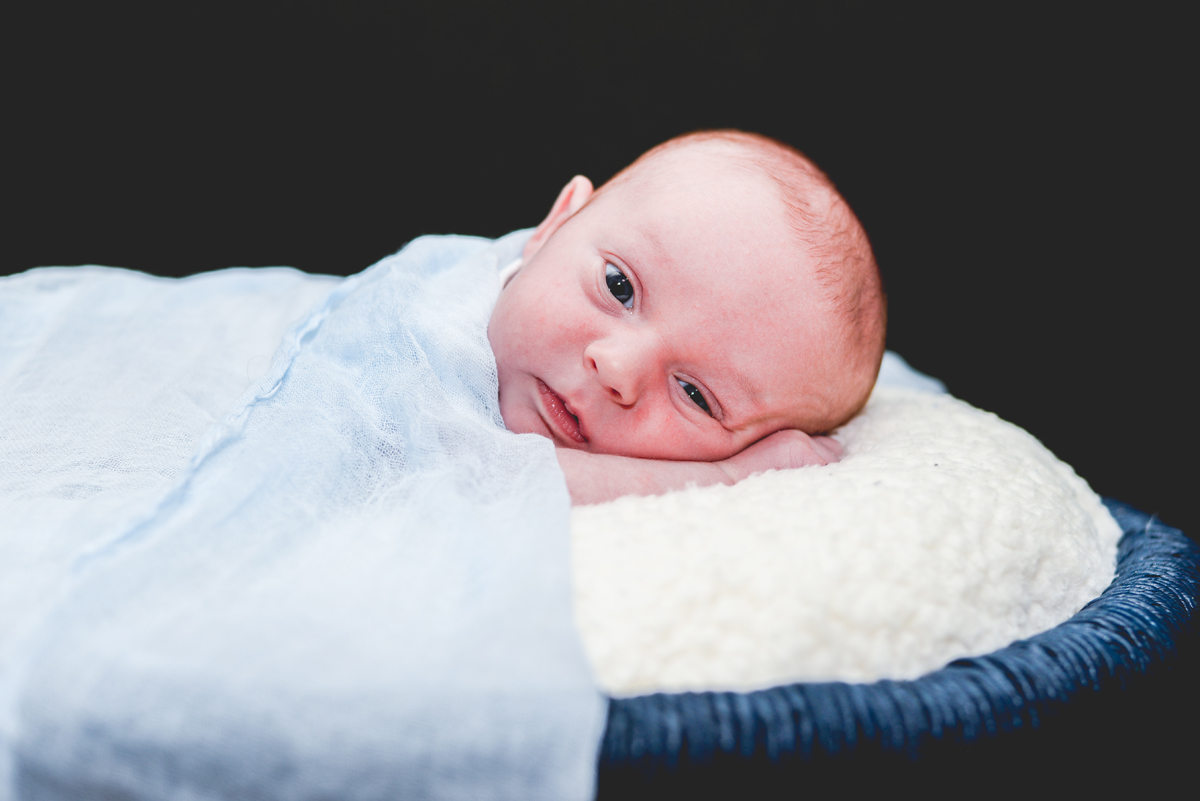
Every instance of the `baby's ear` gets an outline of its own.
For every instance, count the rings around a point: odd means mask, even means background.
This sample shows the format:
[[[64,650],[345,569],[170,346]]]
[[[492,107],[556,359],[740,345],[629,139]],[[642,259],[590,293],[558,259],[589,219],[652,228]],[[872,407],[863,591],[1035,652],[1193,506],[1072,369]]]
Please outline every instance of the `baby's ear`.
[[[593,187],[589,179],[581,175],[576,175],[561,191],[547,216],[528,241],[523,252],[523,260],[527,263],[532,257],[563,223],[581,209],[593,193]]]

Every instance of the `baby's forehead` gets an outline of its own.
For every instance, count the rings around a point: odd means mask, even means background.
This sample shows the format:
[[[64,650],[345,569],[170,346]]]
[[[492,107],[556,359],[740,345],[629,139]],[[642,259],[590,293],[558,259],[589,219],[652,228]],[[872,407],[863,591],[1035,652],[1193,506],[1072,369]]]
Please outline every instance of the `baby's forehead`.
[[[629,171],[630,182],[639,183],[644,187],[670,194],[691,194],[735,186],[747,193],[782,201],[782,197],[770,176],[764,161],[738,148],[722,143],[703,142],[676,147],[643,162],[635,163]]]
[[[778,304],[781,286],[789,296],[799,287],[811,294],[815,262],[811,248],[791,224],[788,206],[770,177],[719,151],[711,152],[698,146],[678,155],[671,152],[648,164],[600,202],[601,225],[620,256],[628,255],[634,271],[654,269],[646,275],[647,283],[668,283],[678,292],[689,292],[690,300],[707,306],[708,313],[735,310],[745,314]],[[761,337],[782,338],[787,322],[752,315],[739,318],[738,325],[749,326]]]
[[[743,242],[747,246],[761,246],[765,233],[774,241],[785,239],[793,250],[800,244],[790,226],[788,205],[775,183],[765,174],[731,161],[716,159],[673,159],[662,165],[650,164],[613,189],[601,202],[610,202],[620,216],[615,222],[622,225],[634,225],[657,240],[657,244],[685,250],[700,239],[710,240],[715,236],[732,243]]]

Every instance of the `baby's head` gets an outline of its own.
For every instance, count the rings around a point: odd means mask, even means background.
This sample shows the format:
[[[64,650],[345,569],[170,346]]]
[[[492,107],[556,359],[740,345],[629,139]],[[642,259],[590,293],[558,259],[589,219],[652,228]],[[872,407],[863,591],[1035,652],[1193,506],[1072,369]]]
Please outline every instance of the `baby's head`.
[[[874,383],[884,348],[885,299],[870,245],[856,217],[822,172],[796,151],[769,138],[733,131],[710,131],[679,137],[651,150],[595,192],[583,176],[571,180],[526,246],[522,267],[502,291],[487,329],[498,366],[501,414],[510,431],[548,436],[561,446],[595,452],[660,459],[718,461],[778,430],[792,427],[814,435],[842,425],[864,405]]]

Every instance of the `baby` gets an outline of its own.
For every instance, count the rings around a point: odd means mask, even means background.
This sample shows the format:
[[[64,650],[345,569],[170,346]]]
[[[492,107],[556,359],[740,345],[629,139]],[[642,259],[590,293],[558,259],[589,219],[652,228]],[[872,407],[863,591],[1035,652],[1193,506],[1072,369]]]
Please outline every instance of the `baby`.
[[[825,175],[797,151],[766,137],[735,131],[706,131],[675,138],[647,152],[597,191],[582,175],[571,179],[526,245],[521,266],[502,291],[489,322],[488,335],[498,365],[500,413],[511,432],[539,434],[553,439],[573,503],[595,503],[627,494],[654,494],[695,484],[734,483],[756,472],[837,461],[842,448],[826,435],[862,409],[873,386],[884,350],[886,305],[878,270],[861,224]]]

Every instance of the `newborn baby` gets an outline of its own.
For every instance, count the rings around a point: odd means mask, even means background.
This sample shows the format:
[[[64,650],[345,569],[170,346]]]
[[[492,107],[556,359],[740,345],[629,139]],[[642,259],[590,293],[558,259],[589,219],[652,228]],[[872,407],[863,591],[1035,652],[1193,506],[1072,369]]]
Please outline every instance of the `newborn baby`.
[[[824,174],[797,151],[765,137],[734,131],[708,131],[677,137],[649,151],[598,190],[582,175],[571,179],[526,245],[520,268],[503,289],[489,322],[488,335],[498,367],[500,411],[509,430],[552,438],[574,503],[596,503],[627,494],[654,494],[695,484],[734,483],[756,472],[837,461],[841,446],[825,435],[862,409],[874,384],[884,349],[885,298],[869,242],[855,215]]]

